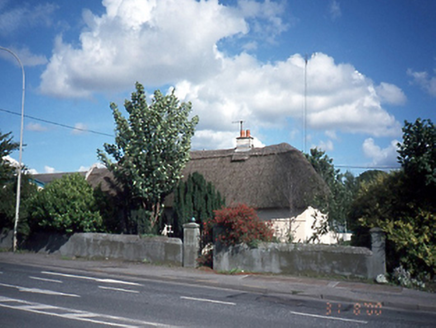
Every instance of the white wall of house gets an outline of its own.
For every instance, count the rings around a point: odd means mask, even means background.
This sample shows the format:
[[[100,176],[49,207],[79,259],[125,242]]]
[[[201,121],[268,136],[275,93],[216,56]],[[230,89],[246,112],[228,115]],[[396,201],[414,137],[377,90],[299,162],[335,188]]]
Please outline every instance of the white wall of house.
[[[271,219],[272,227],[275,231],[274,236],[281,242],[295,242],[300,243],[307,242],[326,219],[326,215],[323,214],[318,210],[311,207],[308,207],[304,212],[297,216],[292,218],[277,218]],[[319,236],[318,240],[311,242],[313,243],[328,244],[337,244],[340,239],[346,241],[351,239],[351,234],[336,233],[332,231],[328,231],[328,233]]]

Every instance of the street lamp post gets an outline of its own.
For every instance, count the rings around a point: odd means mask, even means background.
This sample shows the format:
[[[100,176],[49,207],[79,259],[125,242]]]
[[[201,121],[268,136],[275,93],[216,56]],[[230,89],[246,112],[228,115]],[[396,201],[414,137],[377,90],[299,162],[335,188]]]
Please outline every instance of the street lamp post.
[[[8,52],[14,56],[18,62],[21,68],[22,72],[22,95],[21,118],[20,140],[19,149],[19,165],[17,169],[17,177],[18,175],[17,184],[16,205],[14,226],[13,237],[13,252],[16,252],[17,246],[17,230],[19,218],[20,199],[21,187],[22,156],[23,137],[24,119],[24,111],[25,89],[25,74],[23,65],[18,56],[14,52],[9,49],[0,46],[0,50],[3,50]]]

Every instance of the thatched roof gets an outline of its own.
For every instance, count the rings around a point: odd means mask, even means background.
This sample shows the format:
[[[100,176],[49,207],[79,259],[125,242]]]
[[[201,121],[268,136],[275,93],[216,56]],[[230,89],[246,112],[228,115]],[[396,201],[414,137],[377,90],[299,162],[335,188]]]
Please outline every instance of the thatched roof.
[[[185,180],[189,174],[196,172],[201,173],[207,181],[212,182],[217,190],[225,197],[227,205],[242,203],[260,209],[287,208],[301,209],[308,207],[308,202],[315,193],[325,189],[325,184],[300,151],[286,143],[275,145],[260,148],[252,148],[248,151],[238,152],[234,149],[205,151],[191,151],[191,158],[184,171]],[[172,206],[172,199],[171,194],[165,202],[167,206]]]
[[[243,203],[258,209],[306,209],[313,195],[326,189],[323,181],[300,151],[285,143],[269,146],[261,148],[252,148],[247,151],[238,152],[234,149],[218,150],[192,151],[190,160],[183,171],[184,179],[196,171],[203,175],[206,180],[212,182],[216,189],[225,197],[227,205]],[[86,176],[87,181],[95,188],[100,185],[102,190],[114,195],[119,191],[112,175],[107,169],[94,167]],[[169,195],[165,201],[165,207],[173,207],[173,196]]]
[[[78,173],[84,177],[85,177],[86,173],[87,172],[62,172],[62,173],[34,174],[32,176],[33,179],[45,185],[55,180],[60,179],[65,175],[69,175]]]

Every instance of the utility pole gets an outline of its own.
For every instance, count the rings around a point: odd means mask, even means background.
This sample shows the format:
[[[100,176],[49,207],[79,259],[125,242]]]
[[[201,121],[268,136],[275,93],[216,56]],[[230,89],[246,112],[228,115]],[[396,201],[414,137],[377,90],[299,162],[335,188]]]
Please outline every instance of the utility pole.
[[[23,137],[24,119],[24,110],[25,88],[25,72],[22,63],[19,58],[14,52],[9,49],[0,46],[0,50],[3,50],[8,52],[14,56],[18,62],[21,68],[22,72],[22,95],[21,118],[20,142],[19,147],[19,165],[17,169],[17,185],[16,204],[15,217],[13,237],[13,252],[16,252],[17,248],[17,230],[19,218],[20,199],[21,187],[22,156]]]
[[[306,133],[307,135],[307,69],[308,59],[308,55],[306,54],[304,59],[305,59],[304,81],[304,117],[303,121],[304,129],[304,153],[306,153],[306,148],[307,138]]]

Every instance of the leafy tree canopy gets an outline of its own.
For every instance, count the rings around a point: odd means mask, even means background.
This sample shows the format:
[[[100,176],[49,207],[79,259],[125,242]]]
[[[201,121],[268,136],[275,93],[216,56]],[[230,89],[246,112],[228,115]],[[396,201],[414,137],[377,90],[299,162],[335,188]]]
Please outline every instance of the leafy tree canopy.
[[[353,220],[358,222],[354,230],[355,234],[353,242],[357,245],[365,245],[369,244],[368,229],[375,226],[381,227],[386,234],[388,240],[387,247],[387,263],[390,270],[401,263],[413,276],[424,277],[434,277],[436,273],[436,235],[435,231],[436,215],[436,128],[430,120],[417,119],[414,123],[405,122],[403,130],[403,142],[399,144],[398,157],[399,162],[402,166],[402,170],[383,175],[379,174],[372,181],[364,182],[354,202],[351,214]]]
[[[45,230],[54,231],[61,233],[88,232],[100,231],[102,224],[102,220],[94,197],[94,193],[93,189],[79,173],[65,175],[60,179],[53,181],[44,189],[37,193],[30,206],[30,210],[32,215],[33,225],[37,225]]]
[[[351,203],[357,188],[357,182],[354,176],[349,172],[342,174],[339,169],[334,168],[333,160],[323,151],[314,148],[310,150],[310,154],[306,154],[306,157],[316,171],[323,179],[329,189],[329,192],[326,197],[316,197],[312,202],[313,206],[320,210],[324,213],[328,215],[328,220],[331,228],[337,231],[347,230],[348,221],[347,218]],[[321,225],[319,230],[314,237],[318,234],[322,234],[327,232],[327,225]]]
[[[13,137],[11,136],[11,132],[4,134],[3,135],[0,130],[0,186],[3,186],[5,183],[10,181],[13,176],[14,170],[15,170],[5,158],[7,156],[11,154],[11,153],[19,148],[19,144],[12,141]]]
[[[188,119],[192,108],[190,103],[180,103],[172,90],[171,94],[165,96],[159,91],[155,91],[149,106],[147,103],[144,88],[140,83],[136,83],[136,92],[132,92],[131,101],[126,100],[124,105],[129,117],[123,117],[116,104],[111,104],[116,126],[116,133],[115,144],[104,144],[104,151],[98,149],[98,157],[114,175],[117,180],[123,184],[130,196],[133,207],[142,208],[148,213],[151,227],[155,226],[160,217],[162,204],[165,197],[173,191],[181,177],[181,173],[188,160],[192,137],[198,121],[198,116]]]
[[[419,117],[414,123],[406,122],[403,128],[403,142],[398,144],[399,149],[398,152],[399,153],[398,160],[406,174],[417,183],[427,186],[436,186],[436,128],[432,121],[428,119],[421,120]]]

